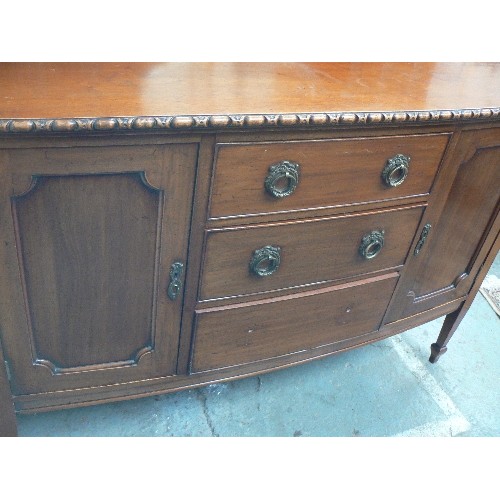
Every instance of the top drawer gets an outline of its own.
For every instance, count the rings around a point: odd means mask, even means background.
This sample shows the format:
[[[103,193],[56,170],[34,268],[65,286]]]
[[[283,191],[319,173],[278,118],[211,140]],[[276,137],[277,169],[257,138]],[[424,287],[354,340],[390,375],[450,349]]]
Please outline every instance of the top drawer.
[[[216,146],[215,169],[211,195],[210,219],[325,208],[429,194],[436,173],[450,136],[448,133],[370,138],[247,143],[221,143]],[[408,168],[407,175],[402,182],[398,183],[403,176],[406,162]],[[298,164],[298,177],[295,171],[294,164]],[[281,165],[275,169],[270,168],[274,165]]]

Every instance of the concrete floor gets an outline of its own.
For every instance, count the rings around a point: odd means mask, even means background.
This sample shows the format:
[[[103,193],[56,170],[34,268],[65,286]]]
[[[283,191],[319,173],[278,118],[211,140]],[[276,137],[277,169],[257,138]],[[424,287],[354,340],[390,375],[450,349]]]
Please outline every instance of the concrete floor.
[[[436,340],[443,318],[393,337],[368,346],[303,365],[252,378],[161,396],[62,411],[18,416],[19,436],[437,436],[500,436],[500,319],[479,292],[472,306],[449,345],[449,351],[434,365],[427,362],[430,344]],[[489,272],[500,277],[500,253]]]

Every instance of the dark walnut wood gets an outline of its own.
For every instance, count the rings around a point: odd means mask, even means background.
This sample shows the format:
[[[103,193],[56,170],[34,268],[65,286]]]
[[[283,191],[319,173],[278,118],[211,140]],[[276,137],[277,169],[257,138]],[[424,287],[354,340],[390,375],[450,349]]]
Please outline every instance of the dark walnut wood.
[[[500,246],[500,64],[399,63],[395,64],[258,63],[0,64],[0,397],[0,435],[16,435],[15,412],[43,411],[159,394],[290,366],[376,341],[447,315],[429,359],[433,363],[446,351]]]

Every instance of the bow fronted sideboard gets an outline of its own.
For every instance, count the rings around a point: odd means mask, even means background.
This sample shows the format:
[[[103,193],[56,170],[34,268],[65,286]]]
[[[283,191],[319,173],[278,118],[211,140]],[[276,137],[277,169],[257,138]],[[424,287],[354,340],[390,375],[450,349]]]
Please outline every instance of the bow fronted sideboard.
[[[282,368],[383,339],[444,315],[446,319],[431,349],[430,362],[438,361],[468,308],[499,248],[500,144],[500,65],[472,63],[213,63],[50,63],[20,64],[0,64],[0,435],[16,435],[15,414],[53,410],[169,392]]]

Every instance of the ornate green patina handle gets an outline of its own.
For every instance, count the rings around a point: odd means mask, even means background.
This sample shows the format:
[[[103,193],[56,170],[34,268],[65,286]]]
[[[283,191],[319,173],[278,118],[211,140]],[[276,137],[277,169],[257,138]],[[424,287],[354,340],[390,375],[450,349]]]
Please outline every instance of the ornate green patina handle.
[[[251,272],[257,276],[261,277],[268,276],[276,272],[279,267],[281,260],[281,248],[277,246],[268,245],[254,251],[249,265]]]
[[[274,197],[280,199],[291,195],[295,190],[299,181],[299,174],[300,168],[299,164],[288,160],[284,160],[269,167],[269,173],[264,182],[266,191]]]
[[[431,224],[427,223],[423,228],[419,239],[414,250],[414,255],[416,256],[418,255],[428,236],[431,228]]]
[[[359,248],[359,252],[362,257],[366,259],[371,259],[375,257],[379,254],[382,249],[384,245],[384,230],[374,230],[369,233],[364,235]]]
[[[385,184],[390,187],[395,187],[400,185],[404,182],[408,175],[409,171],[409,167],[410,157],[402,154],[398,154],[388,160],[382,172],[382,178]]]
[[[181,262],[175,262],[171,265],[170,272],[170,280],[169,285],[167,291],[168,296],[171,300],[175,301],[182,289],[182,278],[184,266]]]

